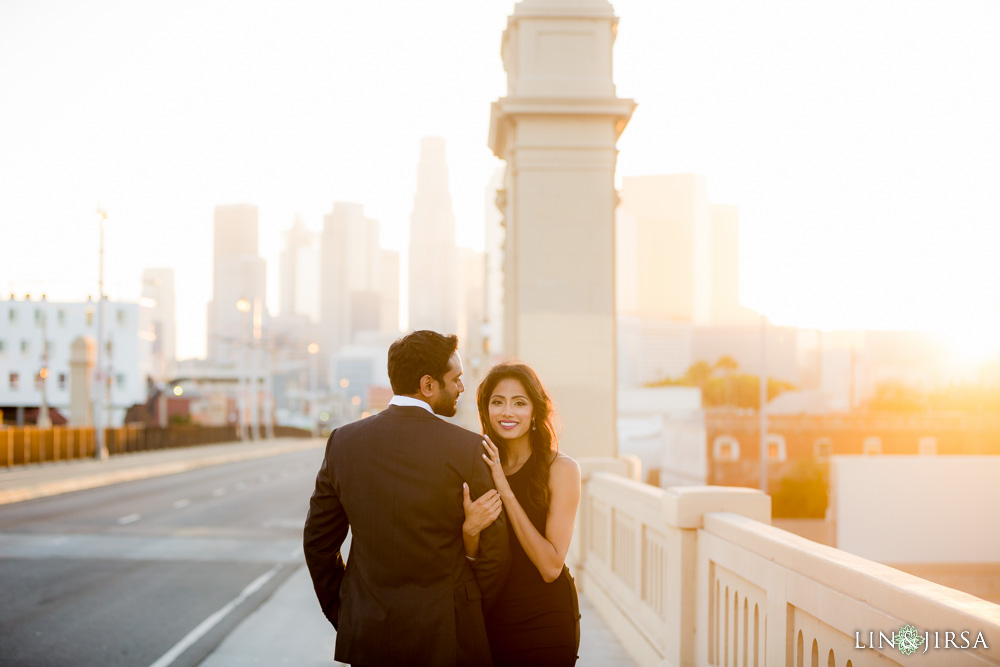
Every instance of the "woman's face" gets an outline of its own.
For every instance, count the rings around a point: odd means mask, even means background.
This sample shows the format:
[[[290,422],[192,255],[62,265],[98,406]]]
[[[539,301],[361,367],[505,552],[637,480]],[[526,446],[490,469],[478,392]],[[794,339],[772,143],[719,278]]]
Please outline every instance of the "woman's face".
[[[513,440],[527,435],[531,425],[533,407],[523,386],[517,379],[507,378],[500,381],[494,389],[489,401],[489,420],[492,427],[497,434],[506,440]]]

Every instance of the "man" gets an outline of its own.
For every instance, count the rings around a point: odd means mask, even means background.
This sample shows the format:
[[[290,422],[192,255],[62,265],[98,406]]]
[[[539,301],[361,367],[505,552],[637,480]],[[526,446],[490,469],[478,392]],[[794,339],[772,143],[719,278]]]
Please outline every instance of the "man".
[[[464,482],[468,484],[473,499],[484,495],[483,502],[496,495],[488,467],[483,460],[482,436],[446,422],[435,415],[454,416],[463,387],[456,337],[424,330],[412,332],[391,344],[388,356],[388,374],[395,395],[385,411],[337,429],[330,435],[304,529],[305,557],[322,610],[337,630],[335,660],[365,667],[384,665],[491,665],[490,653],[483,619],[502,587],[508,563],[508,538],[504,514],[480,533],[480,550],[475,559],[466,557],[462,539]],[[350,525],[353,538],[346,568],[340,550]]]

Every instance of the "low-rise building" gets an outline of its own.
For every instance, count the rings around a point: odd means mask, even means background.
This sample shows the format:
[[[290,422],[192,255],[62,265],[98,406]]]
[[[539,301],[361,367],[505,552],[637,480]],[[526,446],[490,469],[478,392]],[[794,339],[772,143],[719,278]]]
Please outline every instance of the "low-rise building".
[[[78,338],[98,339],[99,302],[90,300],[83,302],[51,302],[45,299],[16,299],[12,294],[9,300],[0,301],[0,405],[5,423],[24,423],[26,414],[33,414],[43,404],[43,392],[46,405],[69,417],[71,404],[71,344]],[[151,370],[151,348],[155,335],[142,313],[141,304],[105,300],[104,311],[102,373],[95,372],[94,394],[101,385],[100,375],[109,379],[106,404],[107,414],[101,421],[113,425],[121,424],[126,411],[132,404],[146,402],[148,378]],[[104,403],[104,396],[96,396],[97,400]]]

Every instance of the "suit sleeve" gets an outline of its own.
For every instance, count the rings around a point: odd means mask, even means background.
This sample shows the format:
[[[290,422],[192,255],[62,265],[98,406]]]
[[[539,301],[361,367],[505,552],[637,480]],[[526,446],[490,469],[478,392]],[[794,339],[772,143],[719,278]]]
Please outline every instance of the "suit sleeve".
[[[315,490],[312,496],[304,530],[304,555],[322,611],[333,626],[337,629],[340,606],[340,588],[346,569],[341,553],[341,547],[346,537],[349,526],[348,518],[333,486],[330,471],[331,448],[334,434],[331,434],[324,459],[317,476]]]
[[[494,604],[497,600],[506,581],[510,563],[510,556],[506,514],[502,510],[497,519],[480,533],[479,554],[472,566],[482,594],[482,605],[484,614],[488,614]],[[479,454],[481,450],[477,443],[476,454],[470,484],[470,494],[474,499],[495,487],[488,467]]]

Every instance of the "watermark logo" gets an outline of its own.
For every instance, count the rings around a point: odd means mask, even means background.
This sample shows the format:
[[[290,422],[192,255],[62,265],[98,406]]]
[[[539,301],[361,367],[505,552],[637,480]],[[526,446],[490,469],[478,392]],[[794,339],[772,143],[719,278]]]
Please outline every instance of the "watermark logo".
[[[901,627],[895,638],[895,647],[899,649],[902,654],[909,655],[913,654],[927,639],[920,634],[914,626],[908,624]]]
[[[982,631],[975,632],[966,630],[960,632],[950,631],[926,631],[922,633],[913,625],[905,624],[899,630],[890,633],[869,631],[866,636],[860,631],[855,632],[855,649],[874,649],[895,648],[905,655],[911,655],[923,647],[922,653],[926,653],[929,649],[958,649],[962,650],[989,649],[986,639]]]

